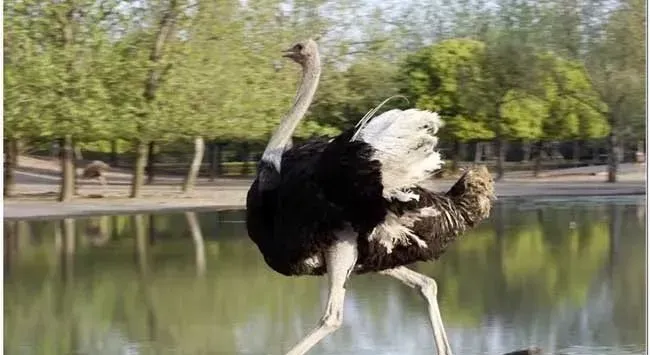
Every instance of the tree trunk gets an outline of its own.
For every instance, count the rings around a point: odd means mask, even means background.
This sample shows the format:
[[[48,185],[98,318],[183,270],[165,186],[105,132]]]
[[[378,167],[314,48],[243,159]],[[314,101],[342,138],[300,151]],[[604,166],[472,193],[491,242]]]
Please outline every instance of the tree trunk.
[[[480,142],[476,142],[475,151],[474,161],[475,163],[479,163],[482,159],[482,143]]]
[[[483,154],[483,160],[491,161],[494,157],[492,154],[492,151],[495,144],[495,142],[485,142],[487,143],[483,144],[483,149],[481,149],[481,150]]]
[[[250,151],[248,142],[244,142],[242,145],[242,157],[243,162],[241,170],[241,175],[246,176],[250,173],[249,161],[250,159]]]
[[[617,160],[619,164],[625,162],[625,153],[626,147],[622,140],[618,139],[617,150],[616,149],[618,156],[618,160]]]
[[[3,195],[6,197],[10,196],[13,194],[15,187],[15,170],[18,164],[18,140],[10,138],[4,138],[4,182]]]
[[[576,165],[580,162],[581,151],[580,142],[581,141],[575,140],[573,142],[573,160]]]
[[[141,140],[137,140],[135,144],[136,152],[136,159],[134,167],[132,178],[132,184],[131,189],[130,198],[139,198],[141,195],[141,190],[144,180],[144,173],[147,155],[147,143]]]
[[[153,184],[154,180],[155,168],[154,164],[155,162],[155,141],[150,141],[149,144],[147,158],[146,170],[147,176],[147,184]]]
[[[222,161],[223,163],[223,149],[224,145],[220,143],[216,143],[216,151],[215,155],[216,163],[216,176],[220,176],[224,173],[223,168]]]
[[[17,221],[5,221],[4,224],[4,275],[7,280],[11,275],[11,271],[14,267],[15,251],[14,246],[16,242],[17,238]]]
[[[133,221],[135,229],[136,249],[136,255],[137,261],[141,275],[145,277],[149,274],[147,249],[147,239],[145,222],[145,218],[143,214],[137,214],[133,216]],[[144,161],[146,157],[145,153],[143,160]],[[142,144],[146,147],[146,145]]]
[[[458,141],[457,140],[454,144],[454,148],[452,164],[451,168],[452,172],[452,173],[458,170],[459,166],[459,164],[462,158],[461,155],[461,144],[463,144]]]
[[[594,142],[592,142],[592,163],[593,165],[597,165],[599,162],[599,152],[600,146],[598,142],[596,141]]]
[[[118,155],[117,152],[117,140],[111,140],[111,146],[110,161],[110,165],[114,167],[117,166]]]
[[[78,160],[81,154],[77,143],[73,139],[72,144],[73,157],[72,160],[72,169],[73,173],[72,177],[73,181],[73,185],[74,195],[79,195],[78,191],[78,187],[77,166]]]
[[[528,141],[523,141],[522,144],[522,158],[521,162],[524,163],[526,163],[530,161],[531,155],[531,143]]]
[[[160,64],[163,59],[164,49],[170,38],[175,37],[175,26],[179,10],[179,2],[175,0],[171,0],[167,4],[162,16],[149,57],[151,64],[150,68],[148,72],[144,87],[143,97],[148,104],[152,104],[155,99],[158,88],[162,78],[170,67],[170,63],[165,68]],[[148,182],[153,182],[153,165],[147,164],[147,147],[145,142],[138,142],[138,153],[135,170],[133,178],[131,197],[139,197],[141,187],[143,182],[145,165],[149,167]],[[138,139],[140,141],[143,133],[142,127],[139,123],[137,127]],[[146,113],[143,117],[148,117]]]
[[[61,182],[59,198],[60,202],[69,201],[72,199],[74,191],[74,163],[73,159],[72,136],[66,134],[60,145],[61,149],[60,159],[61,165]]]
[[[613,204],[609,206],[608,211],[610,223],[609,224],[609,236],[610,234],[609,243],[610,260],[609,262],[610,266],[615,264],[621,255],[620,254],[620,242],[623,229],[623,211],[622,206]]]
[[[150,245],[154,245],[156,243],[156,239],[157,235],[156,236],[155,221],[156,215],[154,214],[149,214],[148,217],[148,226],[149,232],[148,230],[149,238],[149,243]]]
[[[496,146],[497,160],[496,165],[497,175],[495,180],[500,180],[504,177],[505,173],[504,168],[505,159],[506,145],[506,141],[502,138],[498,138],[496,142]]]
[[[615,132],[613,130],[608,137],[608,175],[607,182],[612,182],[612,183],[617,181],[617,174],[619,159],[619,149],[618,138]]]
[[[467,160],[467,143],[459,142],[458,153],[459,157],[459,161],[462,162]]]
[[[64,254],[71,255],[75,253],[76,243],[76,238],[75,234],[76,230],[75,225],[75,219],[71,218],[64,218],[62,221],[63,232],[64,238],[63,243],[64,241]]]
[[[210,181],[214,181],[221,173],[221,157],[222,153],[221,148],[221,144],[217,142],[213,142],[211,145],[210,154],[210,168],[209,175]]]
[[[61,259],[61,265],[60,263],[62,282],[67,283],[74,282],[74,257],[76,246],[76,236],[75,219],[71,218],[65,218],[59,222],[60,224],[62,232]]]
[[[498,145],[498,142],[491,142],[489,143],[484,145],[484,155],[486,158],[486,160],[494,160],[495,156],[495,145]]]
[[[535,164],[534,165],[533,175],[534,177],[538,177],[541,170],[542,162],[542,154],[544,146],[544,145],[543,141],[538,141],[536,144]]]
[[[208,175],[210,179],[210,181],[214,181],[217,177],[217,149],[219,149],[216,142],[212,142],[208,147],[208,159],[210,163],[210,166],[208,170]]]
[[[120,234],[119,225],[120,218],[125,218],[122,216],[112,216],[111,221],[111,239],[115,239],[119,238]]]
[[[204,146],[205,146],[203,138],[197,135],[194,140],[195,149],[194,150],[194,156],[188,172],[183,184],[182,189],[183,192],[188,193],[192,191],[195,185],[196,180],[199,172],[204,153]]]
[[[189,226],[192,235],[195,248],[195,256],[197,272],[198,275],[203,275],[205,272],[206,264],[205,251],[204,240],[200,226],[197,216],[195,212],[185,212],[186,219]]]

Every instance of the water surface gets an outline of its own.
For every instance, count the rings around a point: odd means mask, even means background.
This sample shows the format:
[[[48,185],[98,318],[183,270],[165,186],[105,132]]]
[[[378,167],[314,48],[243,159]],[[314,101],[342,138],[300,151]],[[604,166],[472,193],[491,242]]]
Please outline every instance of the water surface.
[[[313,327],[320,317],[327,294],[325,278],[308,277],[290,278],[273,273],[264,263],[254,244],[247,238],[242,211],[94,217],[81,219],[38,221],[5,221],[4,349],[7,354],[282,354]],[[645,200],[634,198],[523,200],[497,203],[491,219],[463,237],[437,262],[415,264],[413,268],[438,280],[440,304],[449,339],[456,354],[499,354],[536,344],[550,354],[644,354],[646,349],[645,222]],[[413,290],[383,275],[354,276],[348,286],[343,327],[312,350],[311,354],[435,354],[423,299]],[[198,228],[191,228],[193,217],[198,219]]]

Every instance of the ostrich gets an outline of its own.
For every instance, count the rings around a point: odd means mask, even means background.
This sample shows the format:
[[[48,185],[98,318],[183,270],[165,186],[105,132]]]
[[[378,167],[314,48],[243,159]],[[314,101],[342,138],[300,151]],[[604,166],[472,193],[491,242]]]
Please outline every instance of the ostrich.
[[[437,140],[435,134],[442,123],[436,113],[414,109],[388,111],[372,119],[377,108],[370,112],[354,127],[329,140],[313,140],[303,144],[290,146],[290,137],[309,107],[317,87],[321,71],[317,44],[309,38],[292,46],[284,55],[302,66],[302,79],[293,104],[270,139],[257,168],[257,175],[247,194],[247,227],[249,236],[257,246],[269,267],[278,273],[288,276],[328,274],[329,293],[326,309],[317,327],[290,350],[287,355],[302,355],[341,325],[346,281],[351,274],[375,272],[392,277],[421,292],[428,304],[428,313],[438,354],[452,354],[451,348],[446,337],[436,298],[437,286],[433,279],[405,267],[413,262],[437,259],[452,241],[469,228],[488,217],[494,195],[492,177],[484,167],[467,171],[447,193],[436,193],[421,186],[442,164],[439,153],[434,150]]]
[[[81,177],[87,179],[97,178],[102,186],[104,190],[107,184],[105,174],[110,168],[110,166],[104,162],[99,160],[95,160],[90,163],[84,168],[82,172]]]

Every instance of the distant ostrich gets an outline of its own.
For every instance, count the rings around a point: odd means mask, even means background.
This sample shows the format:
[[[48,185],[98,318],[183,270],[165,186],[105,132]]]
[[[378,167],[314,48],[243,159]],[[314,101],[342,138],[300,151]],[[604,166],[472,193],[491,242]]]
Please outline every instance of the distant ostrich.
[[[377,109],[368,113],[357,126],[330,140],[313,140],[301,145],[288,146],[292,133],[310,105],[320,78],[320,62],[317,44],[311,39],[296,44],[284,54],[302,66],[302,80],[293,105],[268,143],[258,167],[257,177],[247,194],[247,226],[249,235],[256,244],[269,267],[284,275],[329,275],[329,295],[325,312],[318,326],[289,351],[289,355],[303,354],[341,325],[346,281],[351,273],[377,272],[397,279],[409,286],[418,289],[426,299],[436,348],[439,354],[452,354],[451,348],[446,337],[436,298],[437,288],[435,280],[404,267],[414,262],[437,259],[454,239],[489,215],[493,193],[492,177],[485,168],[470,170],[446,193],[440,194],[421,187],[442,164],[439,153],[434,150],[437,140],[435,134],[442,123],[436,113],[413,109],[388,111],[370,120]]]
[[[90,179],[97,178],[102,186],[102,188],[105,188],[107,184],[105,174],[110,168],[110,166],[102,161],[96,160],[88,164],[83,170],[81,177],[86,179]]]

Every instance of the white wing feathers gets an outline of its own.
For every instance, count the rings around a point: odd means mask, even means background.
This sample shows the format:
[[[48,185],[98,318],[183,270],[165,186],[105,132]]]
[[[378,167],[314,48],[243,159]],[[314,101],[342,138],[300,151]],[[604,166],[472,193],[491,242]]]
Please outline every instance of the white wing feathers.
[[[430,177],[434,172],[442,167],[443,162],[439,153],[435,150],[438,140],[435,135],[444,123],[435,112],[413,109],[409,109],[404,111],[395,109],[386,112],[366,122],[359,130],[355,139],[364,141],[377,149],[372,159],[378,159],[382,165],[382,180],[384,187],[384,198],[396,198],[402,201],[420,198],[415,194],[411,193],[408,189]]]

